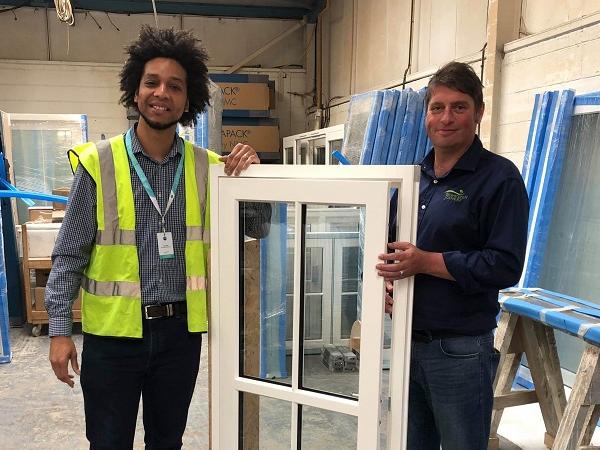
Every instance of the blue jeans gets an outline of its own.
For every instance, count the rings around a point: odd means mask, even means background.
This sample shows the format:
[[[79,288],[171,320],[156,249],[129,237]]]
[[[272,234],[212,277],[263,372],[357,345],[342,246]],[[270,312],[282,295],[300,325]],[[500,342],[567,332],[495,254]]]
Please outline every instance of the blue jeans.
[[[125,450],[133,448],[133,444],[140,396],[143,402],[143,419],[145,434],[144,440],[146,449],[181,449],[182,437],[186,426],[188,411],[199,368],[202,334],[188,332],[186,317],[170,317],[143,321],[143,339],[112,338],[85,334],[82,355],[81,379],[86,420],[86,434],[92,450]]]
[[[435,339],[430,342],[412,342],[410,377],[408,424],[408,450],[440,450],[440,444],[443,450],[486,450],[488,445],[493,399],[493,383],[499,360],[499,353],[493,348],[493,335],[491,331],[481,336],[463,336]]]

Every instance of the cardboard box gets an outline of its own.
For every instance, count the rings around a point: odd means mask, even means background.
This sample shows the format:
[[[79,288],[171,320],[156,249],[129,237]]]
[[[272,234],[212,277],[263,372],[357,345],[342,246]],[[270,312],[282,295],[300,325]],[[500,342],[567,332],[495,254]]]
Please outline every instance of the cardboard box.
[[[223,110],[260,110],[262,111],[269,110],[269,88],[267,84],[259,83],[217,83],[221,89],[224,99]]]
[[[60,188],[56,188],[52,190],[52,194],[55,195],[63,196],[68,197],[70,192],[70,188],[68,187],[64,187]],[[66,208],[66,203],[58,202],[53,202],[52,206],[54,210],[65,210]]]
[[[210,79],[220,87],[223,98],[223,117],[269,117],[271,109],[275,108],[274,82],[269,80],[267,75],[239,74],[210,74]]]
[[[66,210],[53,210],[51,216],[51,222],[54,223],[62,223],[63,220],[65,215]]]
[[[48,258],[51,256],[55,243],[61,224],[59,223],[26,223],[28,250],[27,248],[29,258]]]
[[[28,208],[28,222],[46,223],[52,221],[52,213],[53,209],[48,206],[32,206]]]
[[[258,152],[280,152],[280,143],[278,123],[277,119],[249,120],[224,120],[222,126],[222,143],[223,153],[228,153],[232,151],[236,144],[241,143],[250,145]]]

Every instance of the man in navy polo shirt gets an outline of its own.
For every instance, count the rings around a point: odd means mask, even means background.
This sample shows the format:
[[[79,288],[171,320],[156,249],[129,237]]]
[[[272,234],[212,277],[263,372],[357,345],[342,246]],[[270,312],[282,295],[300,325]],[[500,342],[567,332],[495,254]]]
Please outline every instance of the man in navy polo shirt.
[[[426,129],[434,148],[421,163],[417,245],[406,242],[392,242],[388,246],[392,252],[380,255],[382,262],[375,267],[386,280],[389,292],[394,280],[415,276],[409,399],[408,449],[423,450],[438,449],[450,450],[487,449],[493,400],[492,386],[500,356],[493,346],[493,333],[499,308],[497,300],[499,290],[518,283],[524,262],[529,204],[523,181],[517,168],[508,160],[483,148],[475,132],[484,112],[481,81],[469,65],[452,61],[440,69],[429,81],[426,99]],[[386,296],[386,311],[391,313],[393,300],[388,292]]]

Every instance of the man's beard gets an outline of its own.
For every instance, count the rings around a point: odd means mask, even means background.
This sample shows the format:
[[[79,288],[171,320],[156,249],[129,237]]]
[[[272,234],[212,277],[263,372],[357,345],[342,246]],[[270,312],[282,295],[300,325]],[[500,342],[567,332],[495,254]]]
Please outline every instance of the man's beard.
[[[151,128],[155,130],[165,130],[170,128],[178,123],[180,119],[171,122],[165,123],[161,123],[154,121],[151,120],[147,117],[142,112],[138,110],[138,111],[140,115],[148,125]]]

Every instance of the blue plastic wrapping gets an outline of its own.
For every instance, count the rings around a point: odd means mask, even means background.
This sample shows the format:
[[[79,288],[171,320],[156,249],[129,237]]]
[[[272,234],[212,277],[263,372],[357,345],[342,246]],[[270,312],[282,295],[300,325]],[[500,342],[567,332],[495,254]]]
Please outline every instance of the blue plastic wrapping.
[[[269,234],[260,241],[260,360],[260,379],[287,378],[286,357],[286,325],[287,311],[286,296],[287,250],[288,229],[287,222],[287,203],[275,203],[273,207]]]
[[[81,125],[81,129],[83,138],[83,142],[88,142],[88,121],[87,116],[86,114],[82,114],[81,116],[80,114]]]
[[[590,105],[600,105],[600,92],[595,92],[576,96],[574,104],[575,107],[579,106]]]
[[[360,161],[361,165],[366,163],[363,161],[368,161],[368,165],[372,158],[376,135],[379,123],[379,117],[381,113],[381,108],[384,96],[382,91],[376,91],[373,93],[374,97],[372,107],[366,126],[365,131],[362,151]]]
[[[193,141],[196,146],[203,148],[207,148],[209,145],[208,131],[209,127],[208,122],[208,114],[205,109],[205,111],[197,115],[196,126],[194,132]]]
[[[418,120],[418,134],[416,147],[415,152],[415,156],[412,163],[415,164],[419,164],[424,158],[432,146],[431,142],[427,134],[425,123],[426,114],[427,110],[424,103],[427,88],[422,88],[418,93],[421,99],[423,105],[420,116]]]
[[[574,90],[566,90],[551,96],[551,102],[550,111],[543,141],[538,159],[531,155],[528,161],[539,160],[535,168],[529,163],[527,171],[536,170],[536,176],[532,177],[533,185],[533,191],[529,194],[531,199],[529,225],[524,273],[519,285],[523,287],[531,287],[538,286],[555,202],[555,195],[560,183],[563,162],[566,151],[566,146],[569,134],[572,114],[574,105]],[[531,151],[538,151],[538,146],[533,146]],[[543,107],[544,101],[539,101],[539,108]]]
[[[395,90],[387,90],[383,92],[383,98],[377,126],[376,134],[372,154],[370,161],[363,161],[362,164],[381,165],[386,164],[393,125],[396,112],[396,107],[399,95],[399,91]]]
[[[196,146],[213,150],[218,154],[222,154],[222,139],[221,135],[223,106],[223,94],[217,84],[211,81],[209,85],[210,103],[203,112],[197,115],[197,121],[194,133],[193,141]]]
[[[522,171],[524,181],[530,200],[534,190],[534,185],[536,178],[538,165],[548,120],[550,114],[553,101],[555,102],[557,92],[544,92],[542,95],[536,94],[534,102],[534,106],[531,119]]]
[[[8,307],[7,285],[6,271],[4,253],[4,244],[2,222],[2,218],[0,214],[0,363],[8,363],[12,360],[12,355],[10,343],[10,323]]]
[[[391,165],[395,164],[398,156],[401,137],[401,132],[406,114],[408,95],[408,90],[404,90],[400,91],[395,114],[394,124],[392,128],[387,159],[386,164]]]
[[[420,119],[423,107],[423,99],[416,92],[411,89],[407,89],[407,102],[406,111],[403,124],[401,130],[401,134],[398,152],[396,160],[396,164],[400,165],[413,164],[415,157],[417,143],[419,131]]]
[[[501,292],[499,299],[503,310],[515,313],[543,323],[551,327],[581,338],[596,345],[600,345],[600,307],[594,303],[562,294],[538,288],[519,288]]]
[[[374,91],[352,96],[349,107],[342,150],[342,154],[353,164],[358,164],[365,160],[370,161],[371,159],[383,97],[383,91]]]

